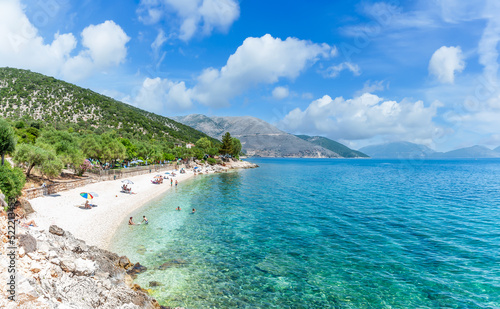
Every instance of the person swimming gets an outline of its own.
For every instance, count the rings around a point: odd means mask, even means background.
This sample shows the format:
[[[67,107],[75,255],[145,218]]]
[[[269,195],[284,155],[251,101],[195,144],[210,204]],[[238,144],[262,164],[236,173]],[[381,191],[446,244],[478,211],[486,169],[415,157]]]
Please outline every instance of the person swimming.
[[[191,213],[194,214],[196,210],[197,209],[193,208]]]
[[[180,211],[182,209],[179,207],[177,207],[176,210]]]

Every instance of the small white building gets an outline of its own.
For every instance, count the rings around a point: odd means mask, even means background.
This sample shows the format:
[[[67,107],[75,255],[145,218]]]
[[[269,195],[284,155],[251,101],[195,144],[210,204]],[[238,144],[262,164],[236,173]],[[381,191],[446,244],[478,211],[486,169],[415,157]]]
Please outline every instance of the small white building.
[[[186,146],[186,148],[191,149],[189,148],[195,147],[195,145],[191,143],[187,143]]]

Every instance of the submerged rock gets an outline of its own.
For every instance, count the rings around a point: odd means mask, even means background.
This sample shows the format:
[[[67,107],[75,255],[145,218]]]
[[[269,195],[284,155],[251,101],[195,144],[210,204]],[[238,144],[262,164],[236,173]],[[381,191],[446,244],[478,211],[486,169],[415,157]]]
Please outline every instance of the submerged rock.
[[[175,260],[168,261],[164,263],[157,268],[160,270],[164,270],[168,268],[175,267],[180,267],[185,265],[188,262],[182,259],[173,259]]]
[[[162,285],[162,284],[156,281],[150,281],[149,283],[149,287],[157,287]]]
[[[147,271],[147,267],[144,266],[139,263],[136,263],[131,269],[127,271],[127,275],[128,274],[134,278],[139,274],[144,272]]]

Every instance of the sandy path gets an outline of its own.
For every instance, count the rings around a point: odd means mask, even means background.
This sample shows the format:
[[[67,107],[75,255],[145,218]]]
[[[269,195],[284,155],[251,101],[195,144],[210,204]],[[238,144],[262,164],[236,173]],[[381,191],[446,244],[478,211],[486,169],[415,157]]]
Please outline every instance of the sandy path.
[[[156,172],[127,178],[135,183],[129,186],[135,194],[120,193],[122,179],[96,183],[46,196],[33,199],[29,201],[36,212],[29,217],[34,219],[39,229],[48,229],[50,225],[54,224],[70,232],[76,237],[84,240],[87,244],[106,249],[113,235],[120,224],[126,224],[125,220],[130,213],[142,206],[152,199],[171,189],[170,180],[165,179],[163,184],[157,185],[150,183]],[[80,192],[96,192],[99,196],[90,202],[98,205],[90,209],[83,209],[79,207],[84,205],[85,199],[80,196]],[[193,176],[192,170],[184,174],[178,174],[174,179],[174,187],[176,178],[180,186],[183,181]],[[133,222],[139,223],[142,218],[136,217]]]

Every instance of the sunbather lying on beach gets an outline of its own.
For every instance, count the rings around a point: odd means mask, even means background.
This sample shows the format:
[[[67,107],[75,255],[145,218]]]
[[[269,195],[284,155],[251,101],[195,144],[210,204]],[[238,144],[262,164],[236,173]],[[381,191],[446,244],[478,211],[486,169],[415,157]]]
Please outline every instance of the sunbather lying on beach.
[[[31,226],[32,227],[37,227],[37,226],[34,220],[33,219],[28,221],[29,220],[25,219],[19,222],[23,227],[27,227],[26,228]]]

